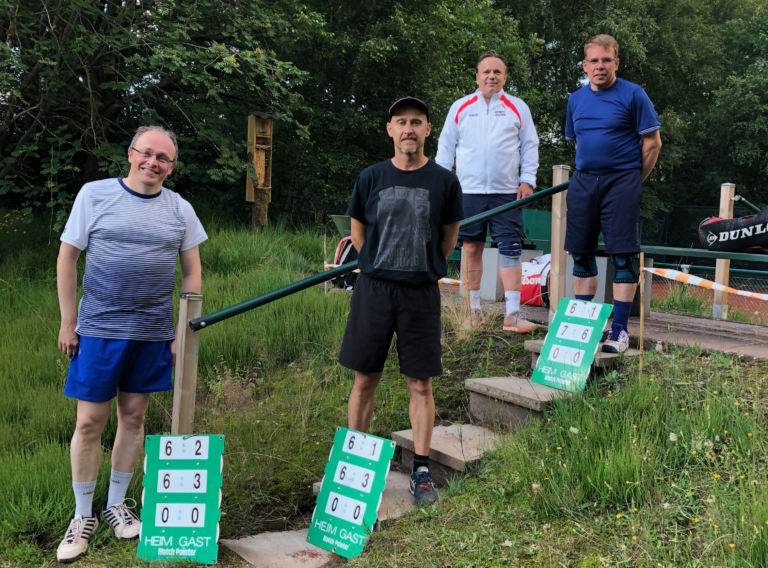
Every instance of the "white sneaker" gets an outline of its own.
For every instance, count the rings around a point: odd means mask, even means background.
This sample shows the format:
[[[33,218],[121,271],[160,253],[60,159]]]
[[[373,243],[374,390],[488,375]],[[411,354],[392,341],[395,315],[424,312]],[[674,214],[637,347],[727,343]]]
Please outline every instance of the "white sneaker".
[[[130,540],[138,538],[141,530],[141,522],[132,512],[124,502],[106,509],[106,501],[105,500],[101,513],[102,520],[106,522],[113,528],[116,538],[120,540]]]
[[[95,517],[85,517],[78,515],[71,521],[65,537],[57,548],[57,561],[60,563],[69,563],[74,561],[85,553],[88,547],[89,541],[98,526],[98,521]]]
[[[608,338],[602,347],[602,352],[613,353],[622,353],[628,349],[629,345],[629,334],[625,329],[619,326],[612,326],[608,336]]]
[[[504,320],[503,327],[503,331],[511,331],[519,333],[526,333],[535,330],[538,326],[532,322],[526,319],[525,314],[521,311],[517,311],[506,316]]]

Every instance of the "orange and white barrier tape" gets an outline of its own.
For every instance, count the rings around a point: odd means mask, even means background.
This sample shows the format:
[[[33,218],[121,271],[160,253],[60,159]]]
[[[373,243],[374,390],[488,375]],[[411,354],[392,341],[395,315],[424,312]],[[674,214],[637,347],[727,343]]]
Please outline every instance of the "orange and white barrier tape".
[[[442,278],[437,281],[440,283],[458,285],[462,285],[467,282],[459,280],[447,278]],[[330,269],[339,267],[343,265],[325,263],[325,269],[326,271]],[[357,269],[352,272],[360,273],[361,270]]]
[[[693,275],[670,269],[650,268],[645,267],[644,270],[662,277],[693,285],[724,292],[768,301],[768,294],[762,294],[731,288]]]
[[[456,285],[461,285],[468,284],[466,283],[468,282],[459,280],[447,278],[443,278],[438,281],[440,283]]]

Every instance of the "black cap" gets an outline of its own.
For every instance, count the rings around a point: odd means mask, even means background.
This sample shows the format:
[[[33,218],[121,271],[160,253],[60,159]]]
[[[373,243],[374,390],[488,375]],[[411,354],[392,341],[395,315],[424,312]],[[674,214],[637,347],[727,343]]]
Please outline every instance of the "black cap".
[[[425,102],[417,98],[409,96],[407,96],[394,102],[391,106],[389,110],[389,117],[391,121],[393,114],[394,110],[399,106],[405,103],[409,103],[422,108],[426,114],[428,122],[430,122],[429,113],[429,108]]]

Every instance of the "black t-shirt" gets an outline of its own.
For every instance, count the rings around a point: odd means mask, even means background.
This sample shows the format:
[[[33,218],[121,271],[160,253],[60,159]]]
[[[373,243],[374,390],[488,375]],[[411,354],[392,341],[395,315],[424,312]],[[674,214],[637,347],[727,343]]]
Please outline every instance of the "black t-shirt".
[[[402,170],[395,167],[390,159],[363,170],[356,183],[347,214],[367,226],[365,241],[359,255],[359,267],[362,273],[376,279],[394,281],[414,286],[424,285],[435,282],[447,274],[447,263],[440,246],[440,227],[463,220],[463,200],[460,182],[455,174],[430,160],[426,165],[416,170]]]

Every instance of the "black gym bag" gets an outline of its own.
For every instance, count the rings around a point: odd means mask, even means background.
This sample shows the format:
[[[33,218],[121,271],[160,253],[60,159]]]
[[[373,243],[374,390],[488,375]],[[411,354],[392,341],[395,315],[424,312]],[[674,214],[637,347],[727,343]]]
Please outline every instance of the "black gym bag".
[[[756,214],[736,219],[724,219],[717,217],[709,217],[700,224],[698,232],[700,241],[707,250],[722,252],[737,252],[768,253],[768,206]]]

